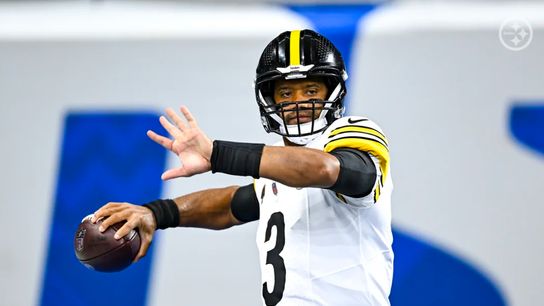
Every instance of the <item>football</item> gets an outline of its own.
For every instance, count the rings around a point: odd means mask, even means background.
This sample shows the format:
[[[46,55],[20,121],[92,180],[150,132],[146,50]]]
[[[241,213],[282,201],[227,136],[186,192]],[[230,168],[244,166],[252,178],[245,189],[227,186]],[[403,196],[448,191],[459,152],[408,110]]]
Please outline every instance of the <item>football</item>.
[[[128,267],[132,262],[139,250],[140,246],[140,237],[137,230],[133,230],[127,235],[117,240],[114,237],[117,230],[121,228],[124,222],[117,223],[111,226],[105,231],[101,233],[99,227],[103,220],[101,219],[94,223],[91,222],[91,214],[82,220],[75,234],[74,241],[74,245],[75,255],[82,264],[88,268],[96,271],[105,272],[113,272],[122,270]]]

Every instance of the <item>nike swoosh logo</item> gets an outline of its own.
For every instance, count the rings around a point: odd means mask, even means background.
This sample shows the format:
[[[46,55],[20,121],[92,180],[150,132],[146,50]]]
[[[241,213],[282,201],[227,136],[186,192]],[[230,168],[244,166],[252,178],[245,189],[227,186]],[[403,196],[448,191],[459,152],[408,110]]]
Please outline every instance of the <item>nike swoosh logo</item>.
[[[362,121],[366,121],[369,119],[362,119],[352,120],[352,118],[348,118],[348,123],[352,124],[357,123]]]

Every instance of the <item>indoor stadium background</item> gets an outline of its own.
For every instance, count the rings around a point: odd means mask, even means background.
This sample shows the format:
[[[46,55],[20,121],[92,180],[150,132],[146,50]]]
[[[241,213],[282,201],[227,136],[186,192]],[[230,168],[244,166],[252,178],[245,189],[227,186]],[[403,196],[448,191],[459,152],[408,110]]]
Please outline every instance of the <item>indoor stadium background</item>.
[[[85,269],[73,255],[73,234],[82,218],[109,201],[145,202],[160,197],[171,197],[205,188],[249,183],[251,179],[208,174],[161,183],[160,173],[177,160],[144,136],[147,129],[161,130],[157,118],[165,107],[187,105],[212,139],[272,143],[278,138],[263,132],[252,87],[255,68],[263,47],[283,30],[310,28],[318,30],[340,47],[349,66],[348,114],[367,115],[383,127],[390,140],[394,183],[393,208],[395,271],[391,300],[393,306],[458,305],[543,305],[544,199],[544,1],[430,1],[350,2],[208,1],[131,2],[127,1],[0,1],[0,81],[1,189],[0,305],[195,305],[260,305],[261,283],[255,239],[256,223],[218,232],[194,229],[160,231],[146,259],[120,273],[102,274]]]

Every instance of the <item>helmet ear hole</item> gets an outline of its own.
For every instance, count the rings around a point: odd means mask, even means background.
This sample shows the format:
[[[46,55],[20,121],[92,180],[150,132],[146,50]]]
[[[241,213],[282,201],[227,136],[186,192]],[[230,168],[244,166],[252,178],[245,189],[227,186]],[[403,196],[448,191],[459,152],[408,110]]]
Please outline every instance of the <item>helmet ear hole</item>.
[[[275,105],[275,101],[273,97],[270,95],[266,96],[265,97],[265,101],[268,105],[272,106]]]
[[[325,80],[325,84],[327,88],[328,92],[328,96],[327,99],[329,98],[336,88],[338,86],[339,82],[334,80],[331,78],[324,78]]]
[[[257,89],[255,90],[259,90],[262,97],[263,102],[267,104],[268,105],[273,105],[275,104],[274,99],[274,82],[275,81],[271,80],[269,81],[263,82],[255,88]]]

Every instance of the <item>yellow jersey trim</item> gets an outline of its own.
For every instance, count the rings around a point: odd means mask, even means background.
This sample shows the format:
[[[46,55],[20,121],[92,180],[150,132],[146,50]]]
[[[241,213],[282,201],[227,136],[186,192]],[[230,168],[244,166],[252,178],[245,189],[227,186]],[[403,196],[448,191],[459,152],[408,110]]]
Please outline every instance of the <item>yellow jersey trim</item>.
[[[386,146],[380,142],[376,140],[359,137],[346,137],[332,140],[325,145],[324,152],[330,152],[338,148],[351,148],[370,153],[374,156],[379,160],[380,168],[382,175],[381,180],[382,186],[385,181],[388,173],[389,163],[390,159],[389,152]]]

